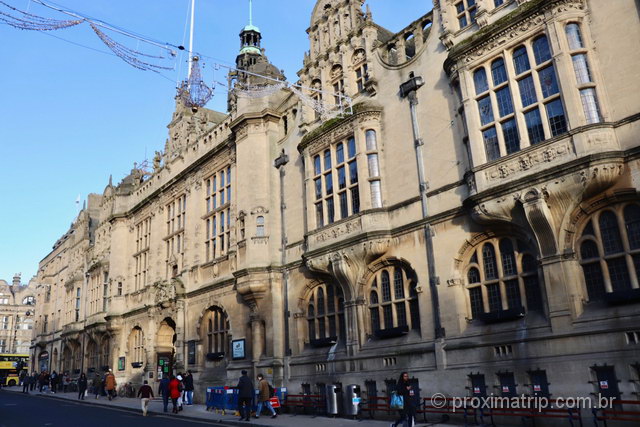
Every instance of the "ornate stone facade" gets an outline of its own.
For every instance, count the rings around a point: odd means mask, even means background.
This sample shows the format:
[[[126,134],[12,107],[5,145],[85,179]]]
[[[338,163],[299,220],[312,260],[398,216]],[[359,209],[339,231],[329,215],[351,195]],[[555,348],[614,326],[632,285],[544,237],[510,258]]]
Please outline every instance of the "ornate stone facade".
[[[135,170],[120,182],[89,198],[87,206],[40,264],[37,327],[32,356],[35,363],[43,352],[54,355],[54,368],[76,372],[112,367],[121,381],[155,380],[166,370],[193,370],[201,400],[206,386],[234,383],[241,369],[265,372],[273,383],[309,393],[328,383],[361,384],[368,393],[385,394],[387,381],[406,369],[420,381],[424,396],[438,391],[453,396],[468,395],[467,390],[505,390],[533,394],[538,386],[556,396],[588,396],[599,391],[600,380],[617,385],[606,390],[628,396],[638,393],[638,318],[640,275],[639,84],[635,74],[640,57],[633,44],[640,38],[637,2],[626,0],[602,3],[577,0],[479,1],[442,0],[396,35],[379,26],[360,0],[317,1],[308,31],[311,46],[298,75],[307,99],[279,84],[282,74],[264,57],[259,29],[250,25],[241,34],[242,49],[236,64],[272,80],[232,73],[228,80],[239,89],[230,95],[228,114],[176,107],[164,152],[156,155],[152,171]],[[354,99],[354,110],[333,118],[323,106],[339,102],[342,95]],[[251,98],[240,93],[257,87],[265,96]]]

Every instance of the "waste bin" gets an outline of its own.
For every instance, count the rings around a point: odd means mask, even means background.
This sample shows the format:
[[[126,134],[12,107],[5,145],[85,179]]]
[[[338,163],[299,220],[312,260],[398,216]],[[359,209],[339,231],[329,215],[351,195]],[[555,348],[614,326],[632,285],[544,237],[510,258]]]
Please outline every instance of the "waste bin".
[[[344,398],[344,414],[347,416],[357,416],[359,411],[359,407],[361,402],[361,389],[359,385],[354,384],[350,384],[345,387]]]
[[[340,386],[336,385],[326,385],[326,405],[327,415],[337,415],[341,414],[342,410],[342,390]]]

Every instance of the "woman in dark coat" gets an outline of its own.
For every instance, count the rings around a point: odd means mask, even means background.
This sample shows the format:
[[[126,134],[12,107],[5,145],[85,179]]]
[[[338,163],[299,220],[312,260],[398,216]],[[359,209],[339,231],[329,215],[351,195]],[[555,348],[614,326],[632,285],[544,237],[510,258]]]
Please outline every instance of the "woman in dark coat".
[[[412,427],[416,414],[416,399],[417,393],[413,388],[409,380],[409,374],[406,372],[402,372],[399,378],[396,387],[397,394],[403,397],[404,408],[401,411],[401,418],[394,423],[394,427],[400,425]]]
[[[86,376],[83,372],[79,377],[78,382],[78,390],[79,394],[78,395],[78,399],[83,400],[84,400],[84,396],[87,389],[88,383]]]

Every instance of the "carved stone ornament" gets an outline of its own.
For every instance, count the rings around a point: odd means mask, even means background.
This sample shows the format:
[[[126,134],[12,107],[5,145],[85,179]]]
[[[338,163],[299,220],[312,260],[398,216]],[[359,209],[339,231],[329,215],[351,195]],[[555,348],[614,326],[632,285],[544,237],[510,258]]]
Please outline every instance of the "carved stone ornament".
[[[504,162],[498,165],[488,169],[484,172],[485,178],[488,182],[504,180],[512,175],[526,171],[538,165],[546,163],[550,163],[569,156],[573,155],[573,146],[570,139],[559,144],[551,145],[545,148],[528,152],[509,161]]]
[[[350,299],[356,295],[355,285],[363,278],[369,264],[386,253],[391,245],[391,239],[377,239],[317,257],[310,258],[305,260],[307,266],[310,270],[325,274],[328,274],[335,278],[350,295],[345,295],[345,299]]]
[[[162,281],[154,283],[153,287],[154,301],[155,304],[165,308],[169,307],[172,303],[176,301],[180,288],[183,287],[180,281],[176,279],[173,279],[169,281]]]
[[[352,57],[352,63],[353,65],[357,65],[365,61],[366,57],[366,53],[364,49],[357,49],[354,53]]]

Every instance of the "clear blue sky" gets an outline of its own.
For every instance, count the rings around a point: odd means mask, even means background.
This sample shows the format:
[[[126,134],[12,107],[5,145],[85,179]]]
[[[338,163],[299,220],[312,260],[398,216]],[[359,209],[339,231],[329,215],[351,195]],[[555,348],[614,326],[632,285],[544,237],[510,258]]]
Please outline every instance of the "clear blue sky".
[[[134,162],[153,157],[154,151],[163,149],[174,104],[175,86],[178,77],[184,78],[187,66],[181,61],[175,61],[175,70],[164,73],[164,77],[135,69],[110,53],[86,23],[76,27],[47,33],[14,29],[0,22],[0,37],[3,49],[0,65],[0,190],[0,278],[10,282],[14,273],[21,272],[24,283],[36,273],[39,261],[46,256],[57,239],[67,230],[78,212],[75,201],[78,196],[84,201],[90,192],[102,193],[111,173],[116,184],[130,171]],[[189,0],[53,0],[56,4],[152,38],[179,45],[183,43]],[[289,81],[296,81],[296,73],[301,67],[303,55],[309,48],[306,32],[315,0],[254,0],[254,24],[260,27],[269,60],[284,71]],[[248,21],[248,0],[197,0],[195,50],[227,64],[233,64],[239,45],[238,33]],[[398,31],[432,8],[431,0],[368,0],[375,22],[393,31]],[[30,0],[3,0],[12,6],[51,18],[65,19],[65,16],[44,8]],[[207,107],[224,112],[226,104],[225,88],[218,88],[214,99]],[[213,81],[214,71],[210,65],[203,74],[206,82]],[[137,42],[112,36],[135,50]],[[215,72],[217,81],[226,81],[223,69]],[[96,50],[78,46],[51,36],[61,37]],[[158,55],[159,49],[152,49],[146,51]]]

